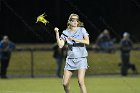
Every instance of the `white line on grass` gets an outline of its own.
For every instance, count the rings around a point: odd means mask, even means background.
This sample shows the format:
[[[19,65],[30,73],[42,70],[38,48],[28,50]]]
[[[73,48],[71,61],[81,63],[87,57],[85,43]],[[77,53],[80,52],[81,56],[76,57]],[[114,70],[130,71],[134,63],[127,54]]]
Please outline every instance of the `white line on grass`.
[[[0,91],[0,93],[44,93],[42,92],[35,92],[23,91],[25,92],[19,91]]]

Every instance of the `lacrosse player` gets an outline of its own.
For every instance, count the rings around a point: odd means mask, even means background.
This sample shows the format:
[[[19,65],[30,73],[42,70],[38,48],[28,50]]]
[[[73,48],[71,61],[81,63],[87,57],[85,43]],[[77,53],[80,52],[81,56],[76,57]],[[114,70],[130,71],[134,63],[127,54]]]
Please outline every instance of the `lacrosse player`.
[[[71,14],[69,17],[67,24],[67,29],[63,31],[60,37],[59,36],[59,30],[56,26],[54,29],[56,36],[56,40],[58,44],[58,45],[61,49],[64,45],[66,43],[68,46],[66,61],[64,69],[63,81],[63,85],[65,92],[66,93],[70,93],[70,89],[69,82],[72,75],[75,70],[77,70],[78,76],[78,81],[81,93],[87,93],[87,92],[84,79],[85,78],[85,74],[86,70],[88,67],[87,59],[88,53],[86,49],[86,45],[89,45],[90,41],[89,40],[89,35],[86,30],[83,26],[83,23],[79,21],[79,16],[76,14]]]

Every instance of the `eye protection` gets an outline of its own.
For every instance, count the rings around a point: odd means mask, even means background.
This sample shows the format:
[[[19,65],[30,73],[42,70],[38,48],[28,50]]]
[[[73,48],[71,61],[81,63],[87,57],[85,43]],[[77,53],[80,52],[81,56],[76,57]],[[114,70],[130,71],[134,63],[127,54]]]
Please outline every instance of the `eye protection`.
[[[77,18],[71,18],[70,21],[72,22],[77,21],[78,23],[79,19]]]

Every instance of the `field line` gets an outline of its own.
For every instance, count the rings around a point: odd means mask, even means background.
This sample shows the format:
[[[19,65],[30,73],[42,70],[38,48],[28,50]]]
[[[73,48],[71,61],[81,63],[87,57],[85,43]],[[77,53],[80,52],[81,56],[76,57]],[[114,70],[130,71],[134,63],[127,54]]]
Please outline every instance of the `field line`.
[[[0,91],[0,93],[44,93],[42,92],[36,92],[24,91]]]

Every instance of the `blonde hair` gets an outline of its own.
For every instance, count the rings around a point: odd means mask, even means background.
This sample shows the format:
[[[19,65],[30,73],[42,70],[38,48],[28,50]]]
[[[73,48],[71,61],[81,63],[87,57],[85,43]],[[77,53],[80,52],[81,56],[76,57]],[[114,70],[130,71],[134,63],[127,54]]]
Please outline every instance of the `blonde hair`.
[[[67,22],[67,29],[70,29],[70,24],[72,16],[77,16],[78,20],[78,27],[81,27],[79,26],[83,27],[84,26],[83,22],[79,21],[79,15],[74,13],[70,14],[70,15]]]

